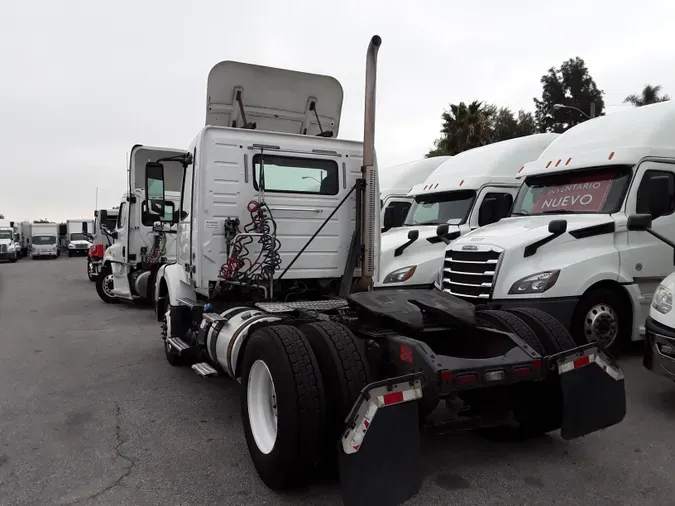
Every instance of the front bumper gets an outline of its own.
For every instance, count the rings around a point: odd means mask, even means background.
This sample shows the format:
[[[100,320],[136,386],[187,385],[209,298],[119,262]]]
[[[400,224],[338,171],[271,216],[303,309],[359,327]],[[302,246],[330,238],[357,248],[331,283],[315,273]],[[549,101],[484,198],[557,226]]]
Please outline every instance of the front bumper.
[[[0,253],[0,260],[7,260],[14,259],[15,257],[15,253],[13,252],[4,252]]]
[[[643,362],[644,367],[659,375],[667,377],[671,379],[675,379],[675,329],[670,328],[648,317],[645,324],[646,334],[646,338]]]
[[[487,309],[494,309],[503,310],[521,307],[535,308],[544,311],[554,317],[564,326],[570,330],[575,309],[579,300],[579,297],[564,297],[562,298],[554,298],[544,299],[540,298],[492,300],[486,303]]]

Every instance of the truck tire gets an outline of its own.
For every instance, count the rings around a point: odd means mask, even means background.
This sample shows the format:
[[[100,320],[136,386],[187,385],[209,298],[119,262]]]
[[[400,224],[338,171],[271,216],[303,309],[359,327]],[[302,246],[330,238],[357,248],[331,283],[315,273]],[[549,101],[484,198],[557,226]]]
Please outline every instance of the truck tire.
[[[316,357],[322,375],[327,401],[327,436],[324,442],[324,457],[330,469],[330,463],[337,463],[337,446],[344,428],[344,421],[360,394],[361,390],[371,382],[371,376],[367,360],[362,351],[362,344],[346,326],[332,322],[318,322],[301,325],[299,329],[307,339]]]
[[[241,409],[245,435],[249,451],[258,475],[267,486],[274,490],[284,489],[303,485],[317,470],[321,456],[322,445],[325,438],[326,404],[323,381],[317,360],[306,337],[294,326],[276,325],[256,329],[249,337],[245,347],[242,365],[241,398]]]
[[[615,291],[605,288],[596,288],[583,295],[576,307],[571,324],[571,331],[579,346],[593,341],[597,342],[607,349],[614,350],[630,341],[632,332],[631,317],[631,307],[626,308],[626,305]]]
[[[510,313],[517,316],[527,323],[534,331],[541,342],[547,355],[558,353],[576,347],[575,342],[566,328],[554,317],[544,311],[534,308],[516,308],[506,310]]]
[[[507,332],[514,333],[539,354],[543,356],[546,354],[543,344],[533,329],[522,319],[518,316],[509,312],[500,310],[480,310],[476,312],[476,320],[478,325],[483,325]]]
[[[110,293],[110,289],[112,286],[112,271],[110,265],[106,265],[102,267],[100,272],[96,279],[96,290],[101,300],[107,303],[117,303],[118,299]]]

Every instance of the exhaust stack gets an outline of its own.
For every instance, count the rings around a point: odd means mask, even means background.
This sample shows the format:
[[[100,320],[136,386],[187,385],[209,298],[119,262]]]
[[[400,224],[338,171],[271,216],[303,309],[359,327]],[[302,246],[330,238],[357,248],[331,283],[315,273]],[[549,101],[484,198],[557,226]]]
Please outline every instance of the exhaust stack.
[[[361,287],[367,289],[371,287],[375,264],[375,234],[380,232],[375,225],[379,206],[379,195],[377,195],[378,181],[377,171],[375,165],[375,148],[374,144],[375,130],[376,95],[377,56],[382,40],[380,36],[376,35],[372,37],[368,47],[366,61],[365,98],[364,133],[363,158],[362,176],[365,181],[365,187],[362,201],[363,205],[361,216],[361,243],[363,247],[363,261],[361,267],[361,276],[359,283]]]

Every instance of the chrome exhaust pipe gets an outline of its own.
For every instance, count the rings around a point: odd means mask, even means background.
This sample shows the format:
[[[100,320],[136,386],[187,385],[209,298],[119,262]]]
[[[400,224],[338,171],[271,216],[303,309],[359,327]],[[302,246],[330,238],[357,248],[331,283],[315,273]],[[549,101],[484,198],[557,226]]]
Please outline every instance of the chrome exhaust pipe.
[[[378,179],[375,163],[375,142],[376,89],[377,57],[382,40],[380,36],[376,35],[371,38],[367,51],[366,65],[363,161],[362,177],[365,181],[365,189],[363,193],[361,219],[361,243],[363,247],[363,259],[359,284],[362,289],[371,289],[375,267],[376,239],[375,235],[380,233],[376,214],[379,210]]]

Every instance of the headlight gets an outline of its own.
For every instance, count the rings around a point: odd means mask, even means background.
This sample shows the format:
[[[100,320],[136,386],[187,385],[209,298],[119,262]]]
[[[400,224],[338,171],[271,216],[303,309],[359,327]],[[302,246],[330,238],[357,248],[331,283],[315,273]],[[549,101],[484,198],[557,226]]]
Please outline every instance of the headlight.
[[[392,283],[403,282],[411,278],[415,272],[416,266],[409,266],[397,270],[390,273],[384,279],[383,283]]]
[[[671,291],[663,286],[659,285],[656,290],[653,297],[651,305],[654,309],[663,314],[667,314],[672,310],[673,304],[673,296]]]
[[[559,274],[559,269],[554,271],[544,271],[521,279],[514,283],[508,293],[511,294],[531,294],[544,292],[553,286],[557,281]]]

